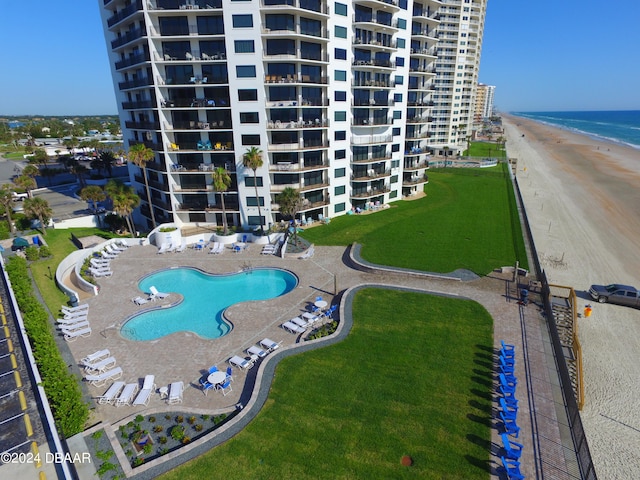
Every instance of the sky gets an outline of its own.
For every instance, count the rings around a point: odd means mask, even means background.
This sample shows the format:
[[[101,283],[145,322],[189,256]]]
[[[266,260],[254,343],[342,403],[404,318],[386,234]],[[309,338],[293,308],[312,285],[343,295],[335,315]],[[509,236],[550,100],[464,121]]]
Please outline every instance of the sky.
[[[479,77],[480,82],[496,86],[495,106],[500,111],[633,110],[640,110],[640,56],[637,49],[640,44],[640,0],[619,0],[609,3],[593,0],[488,0],[488,5]],[[0,115],[84,115],[117,114],[117,109],[99,10],[100,0],[22,0],[16,1],[0,0],[0,32],[2,72],[0,76]]]

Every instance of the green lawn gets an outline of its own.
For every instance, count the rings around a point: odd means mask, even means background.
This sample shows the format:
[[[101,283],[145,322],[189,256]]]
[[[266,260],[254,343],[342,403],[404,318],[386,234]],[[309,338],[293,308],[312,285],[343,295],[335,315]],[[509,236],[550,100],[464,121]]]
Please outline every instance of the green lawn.
[[[301,233],[304,238],[317,245],[348,245],[354,242],[362,244],[362,257],[373,263],[434,272],[447,273],[459,268],[465,268],[483,276],[497,267],[515,264],[516,259],[526,269],[527,261],[517,212],[513,199],[512,186],[504,165],[483,169],[441,169],[429,172],[429,183],[425,188],[427,196],[421,199],[391,203],[389,209],[366,215],[350,215],[333,218],[330,224],[312,228]]]
[[[499,145],[494,142],[472,142],[470,145],[469,151],[464,153],[466,156],[479,157],[490,157],[505,158],[506,156],[505,150],[503,145]]]
[[[375,478],[466,479],[487,479],[489,474],[491,395],[492,318],[478,303],[420,294],[378,289],[366,289],[357,293],[353,306],[354,326],[348,337],[339,344],[285,359],[277,368],[275,380],[265,407],[245,429],[227,443],[163,476],[167,479],[223,478],[228,479],[371,479]],[[409,468],[399,465],[403,454],[414,458],[414,466]]]
[[[23,151],[21,152],[11,152],[3,153],[3,157],[6,159],[11,160],[23,160],[24,158],[25,152]]]

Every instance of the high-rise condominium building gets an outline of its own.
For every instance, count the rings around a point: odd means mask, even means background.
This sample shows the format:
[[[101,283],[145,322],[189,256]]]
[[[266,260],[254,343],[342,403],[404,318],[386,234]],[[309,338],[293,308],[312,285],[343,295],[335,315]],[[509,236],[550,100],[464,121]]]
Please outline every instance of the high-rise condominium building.
[[[479,123],[493,116],[494,106],[494,102],[495,86],[488,85],[480,83],[478,84],[475,102],[475,108],[474,119],[475,123]]]
[[[269,225],[281,219],[277,198],[289,186],[302,195],[300,217],[311,218],[339,216],[356,207],[367,208],[394,201],[424,188],[429,157],[460,149],[471,125],[486,5],[486,0],[355,0],[348,2],[317,0],[99,0],[126,147],[142,142],[156,153],[145,167],[152,205],[148,205],[143,171],[131,164],[131,178],[142,200],[138,221],[151,229],[151,209],[157,223],[222,225],[223,203],[229,224],[247,227]],[[230,173],[231,185],[223,192],[214,187],[213,172],[221,167]],[[258,148],[264,164],[255,170],[243,166],[246,152]]]

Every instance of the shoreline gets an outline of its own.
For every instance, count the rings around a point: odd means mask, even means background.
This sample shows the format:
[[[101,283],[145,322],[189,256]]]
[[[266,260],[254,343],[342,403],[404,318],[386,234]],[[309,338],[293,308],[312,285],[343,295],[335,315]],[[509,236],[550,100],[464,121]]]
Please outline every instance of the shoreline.
[[[594,306],[592,316],[578,318],[578,336],[582,346],[585,402],[581,417],[598,477],[602,480],[624,478],[640,478],[640,453],[635,447],[640,436],[640,404],[636,399],[640,386],[636,365],[640,363],[640,310],[613,305],[594,303],[587,291],[591,284],[626,283],[640,288],[640,157],[640,150],[596,140],[590,137],[521,117],[503,115],[508,156],[517,158],[516,173],[540,261],[551,283],[573,287],[578,297],[578,312],[587,304]]]

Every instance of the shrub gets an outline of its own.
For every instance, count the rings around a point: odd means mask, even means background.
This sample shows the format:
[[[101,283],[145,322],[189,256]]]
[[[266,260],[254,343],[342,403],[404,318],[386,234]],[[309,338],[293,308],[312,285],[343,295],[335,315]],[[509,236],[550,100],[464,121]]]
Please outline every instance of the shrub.
[[[143,452],[148,455],[149,454],[152,452],[153,447],[151,443],[146,443],[143,448]]]
[[[165,418],[166,420],[170,420],[171,419],[171,415],[167,414],[166,413]]]
[[[166,444],[168,440],[166,436],[160,436],[158,439],[159,443],[162,444]]]
[[[143,464],[144,462],[144,458],[140,457],[136,457],[132,462],[132,467],[137,467]]]
[[[180,425],[175,425],[177,426],[172,427],[170,434],[173,439],[177,441],[181,441],[185,436],[185,431],[184,426]]]
[[[138,423],[142,423],[140,422],[144,421],[144,417],[142,415],[138,414],[135,418],[135,422]]]
[[[154,416],[150,416],[148,420],[149,420],[150,423],[155,423],[156,421],[156,417]]]
[[[156,433],[162,432],[163,430],[163,426],[161,425],[157,425],[153,427],[153,431]]]
[[[32,261],[38,260],[40,257],[39,251],[37,246],[30,246],[25,249],[25,255],[27,259],[27,260]]]
[[[178,423],[182,423],[184,421],[184,417],[182,415],[178,415],[177,417],[176,415],[176,422]]]
[[[186,436],[185,435],[182,439],[182,443],[185,444],[191,443],[189,442],[191,441],[190,437]]]
[[[196,419],[196,417],[194,416],[190,416],[188,419],[188,423],[192,425],[195,423]]]
[[[203,430],[203,426],[204,425],[198,424],[194,426],[194,430],[197,432],[201,432]]]
[[[51,256],[52,254],[50,248],[46,245],[42,245],[39,249],[39,254],[40,258],[46,258]]]

